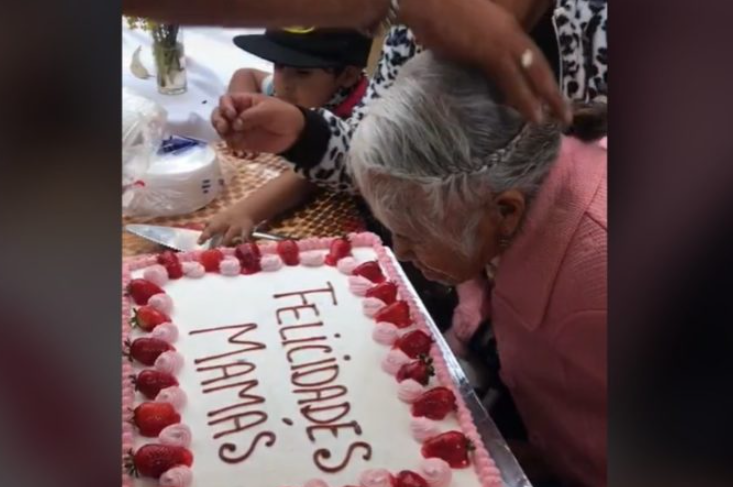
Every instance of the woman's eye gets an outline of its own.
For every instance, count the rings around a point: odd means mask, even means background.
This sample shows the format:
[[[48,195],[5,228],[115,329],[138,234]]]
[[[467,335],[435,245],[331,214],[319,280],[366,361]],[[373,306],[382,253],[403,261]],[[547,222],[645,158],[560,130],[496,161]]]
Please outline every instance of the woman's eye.
[[[298,70],[297,69],[296,74],[301,77],[306,77],[310,76],[311,72],[312,71],[306,70]]]

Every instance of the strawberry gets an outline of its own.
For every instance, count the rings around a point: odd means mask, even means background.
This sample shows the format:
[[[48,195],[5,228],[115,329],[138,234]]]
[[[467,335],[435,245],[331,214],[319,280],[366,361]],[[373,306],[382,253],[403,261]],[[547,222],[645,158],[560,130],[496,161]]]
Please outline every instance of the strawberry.
[[[407,470],[399,472],[392,483],[393,487],[428,487],[428,482],[419,475],[414,472]]]
[[[406,302],[399,300],[381,309],[374,318],[378,322],[387,322],[393,324],[399,328],[403,328],[407,327],[411,324],[409,308]]]
[[[420,360],[416,360],[403,365],[397,373],[396,376],[398,382],[403,382],[404,380],[411,379],[425,386],[429,383],[430,377],[435,374],[432,365],[432,360],[428,358],[425,358]]]
[[[369,280],[374,283],[378,284],[384,282],[386,279],[379,265],[376,261],[369,261],[359,265],[354,269],[353,274],[357,276],[361,276]]]
[[[157,256],[157,263],[167,268],[168,266],[173,265],[179,265],[180,263],[179,259],[175,252],[170,250],[166,250]]]
[[[127,356],[130,360],[134,359],[145,365],[152,366],[160,355],[165,352],[171,350],[176,350],[173,346],[166,342],[160,339],[143,337],[144,338],[138,338],[131,343],[128,340],[125,344],[127,350],[123,351],[123,355]]]
[[[144,279],[132,279],[127,286],[127,295],[131,297],[137,305],[146,305],[149,299],[155,294],[164,293],[164,291],[157,285]]]
[[[235,249],[235,255],[240,262],[242,274],[253,274],[261,270],[260,261],[261,254],[258,246],[254,243],[250,242],[238,245]]]
[[[472,444],[461,432],[455,431],[450,431],[429,439],[423,444],[422,451],[423,458],[439,458],[444,460],[453,468],[463,468],[469,466],[469,461],[468,452],[474,449]]]
[[[150,369],[147,369],[140,372],[137,377],[133,376],[133,380],[136,390],[139,390],[147,399],[155,399],[159,392],[163,389],[170,387],[179,385],[177,379],[168,373]]]
[[[346,237],[342,237],[332,240],[329,251],[324,260],[327,265],[335,266],[338,261],[343,258],[350,255],[352,249],[350,241]]]
[[[168,275],[170,279],[180,279],[183,275],[183,271],[182,266],[180,262],[176,253],[172,251],[168,250],[158,255],[157,260],[158,263],[166,268]]]
[[[220,250],[216,249],[210,249],[202,252],[200,256],[199,260],[202,265],[207,272],[219,272],[219,267],[221,262],[224,258],[224,254]]]
[[[388,305],[394,303],[397,298],[397,287],[393,282],[386,281],[370,288],[366,292],[366,297],[371,297],[379,299]]]
[[[299,250],[298,246],[296,242],[292,240],[284,240],[277,243],[277,252],[285,264],[290,266],[294,266],[299,264]]]
[[[134,408],[133,422],[139,430],[141,435],[148,437],[155,437],[160,433],[162,429],[170,425],[180,423],[181,417],[170,403],[164,402],[145,402]]]
[[[130,320],[133,327],[137,326],[146,331],[152,331],[157,326],[166,322],[170,322],[170,318],[165,314],[151,306],[146,305],[134,310],[134,317]]]
[[[130,474],[136,476],[140,475],[157,479],[168,470],[174,467],[183,465],[187,466],[191,466],[193,462],[193,454],[187,449],[179,446],[175,446],[156,444],[147,444],[138,449],[134,454],[130,451],[128,456],[125,461],[125,467]]]
[[[426,417],[433,420],[443,420],[447,414],[456,409],[456,397],[450,389],[443,387],[436,387],[425,392],[412,404],[412,415],[415,417]]]
[[[429,352],[433,341],[431,337],[421,330],[416,330],[409,332],[398,339],[394,346],[402,351],[408,356],[413,359],[417,358],[421,355],[427,355]]]

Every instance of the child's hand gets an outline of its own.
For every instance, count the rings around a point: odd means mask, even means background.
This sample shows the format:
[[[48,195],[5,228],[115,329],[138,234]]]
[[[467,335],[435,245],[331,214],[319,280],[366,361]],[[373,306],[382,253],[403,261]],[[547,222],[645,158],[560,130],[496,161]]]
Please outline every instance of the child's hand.
[[[228,246],[237,238],[241,238],[247,240],[251,235],[255,227],[255,222],[244,209],[235,205],[215,215],[208,223],[199,239],[199,244],[202,244],[214,236],[223,234],[222,245]]]
[[[257,94],[236,93],[222,98],[221,113],[227,121],[226,129],[229,131],[223,137],[229,146],[235,150],[278,154],[286,151],[298,140],[305,125],[305,118],[302,112],[296,106],[276,98]],[[232,109],[237,114],[235,119],[228,119]]]
[[[224,138],[232,134],[232,124],[237,117],[237,113],[232,96],[228,94],[220,97],[219,105],[212,111],[211,122],[220,137]]]

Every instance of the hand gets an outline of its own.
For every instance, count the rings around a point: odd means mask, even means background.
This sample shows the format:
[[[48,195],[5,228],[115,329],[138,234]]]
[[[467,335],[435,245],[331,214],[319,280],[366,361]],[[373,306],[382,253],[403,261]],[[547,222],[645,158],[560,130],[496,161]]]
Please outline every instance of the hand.
[[[426,47],[453,60],[475,66],[483,70],[490,79],[497,84],[507,98],[507,103],[515,107],[529,120],[540,122],[544,119],[543,105],[547,105],[556,118],[567,124],[572,120],[570,108],[564,100],[547,60],[531,39],[523,30],[513,15],[499,5],[487,0],[403,0],[401,7],[401,18]],[[521,61],[528,51],[532,61],[528,67],[523,67]]]
[[[236,93],[228,96],[227,103],[231,100],[232,105],[238,116],[230,123],[231,130],[223,137],[229,146],[235,150],[278,154],[286,151],[297,141],[305,125],[305,118],[299,109],[293,105],[273,97],[257,94]]]
[[[237,113],[232,96],[228,94],[220,97],[219,105],[213,110],[211,118],[211,123],[221,138],[224,138],[231,134],[232,128],[231,124],[237,118]]]
[[[248,214],[245,209],[238,205],[235,205],[222,211],[216,215],[208,222],[199,239],[198,243],[201,244],[213,237],[219,235],[224,235],[220,245],[229,246],[235,239],[240,238],[247,240],[251,235],[254,230],[256,224]]]

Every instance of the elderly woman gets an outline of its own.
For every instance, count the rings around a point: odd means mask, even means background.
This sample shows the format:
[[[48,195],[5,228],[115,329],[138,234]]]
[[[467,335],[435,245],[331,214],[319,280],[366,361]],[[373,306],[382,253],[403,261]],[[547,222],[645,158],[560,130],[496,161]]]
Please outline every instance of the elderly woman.
[[[457,285],[487,272],[493,282],[490,303],[493,329],[497,340],[502,375],[528,431],[530,440],[565,485],[601,486],[606,484],[606,251],[607,247],[606,180],[606,151],[597,144],[563,135],[555,124],[528,125],[516,111],[501,104],[498,91],[478,73],[439,60],[426,52],[409,62],[390,91],[371,110],[351,139],[350,170],[376,217],[392,232],[394,249],[399,259],[413,262],[428,279]]]

